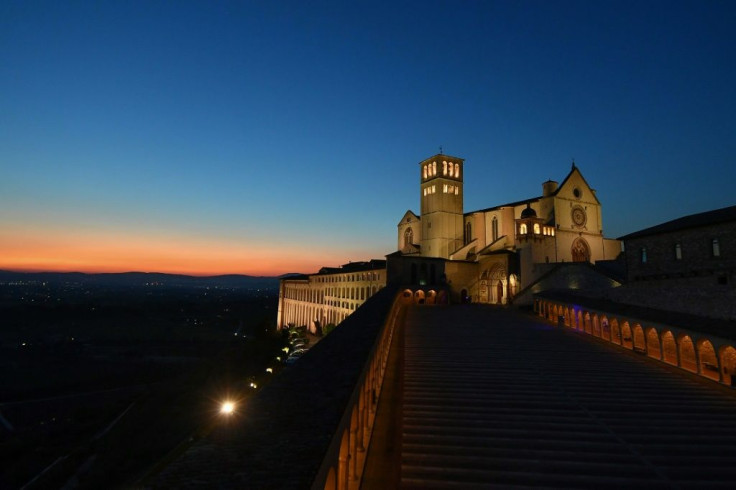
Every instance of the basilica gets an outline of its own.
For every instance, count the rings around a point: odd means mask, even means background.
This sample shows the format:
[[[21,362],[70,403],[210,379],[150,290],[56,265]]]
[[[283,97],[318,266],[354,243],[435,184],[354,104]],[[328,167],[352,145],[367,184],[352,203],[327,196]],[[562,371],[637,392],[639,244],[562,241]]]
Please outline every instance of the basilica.
[[[419,163],[419,186],[420,214],[407,210],[398,225],[397,253],[393,254],[394,258],[442,258],[445,279],[461,300],[485,303],[506,304],[520,291],[532,285],[559,263],[590,263],[616,259],[621,251],[620,241],[603,237],[601,204],[575,163],[561,183],[549,180],[541,184],[541,195],[474,211],[464,211],[463,200],[464,159],[438,154]],[[412,276],[410,265],[408,282],[435,282],[432,277],[421,277],[423,268],[431,272],[432,265],[419,260],[416,264],[416,276]]]
[[[531,301],[531,295],[543,289],[612,287],[620,284],[600,267],[593,265],[613,261],[621,252],[621,242],[603,237],[601,204],[575,163],[561,183],[549,180],[541,184],[541,195],[473,211],[464,211],[464,159],[439,153],[419,163],[419,215],[408,209],[399,222],[396,251],[387,255],[385,259],[350,263],[337,268],[326,267],[315,273],[282,279],[280,289],[278,326],[303,325],[316,332],[326,325],[339,323],[386,284],[399,285],[413,301],[425,304],[468,302],[504,305]]]

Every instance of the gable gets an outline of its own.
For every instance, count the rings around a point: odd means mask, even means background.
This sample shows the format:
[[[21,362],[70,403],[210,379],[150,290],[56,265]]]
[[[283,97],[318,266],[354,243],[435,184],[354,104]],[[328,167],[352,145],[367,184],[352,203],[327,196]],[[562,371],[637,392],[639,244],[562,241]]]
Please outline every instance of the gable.
[[[420,218],[410,210],[407,210],[401,219],[397,226],[400,226],[415,222],[419,222]]]
[[[569,174],[567,175],[554,194],[556,197],[590,203],[600,204],[593,190],[589,185],[578,168],[574,164]]]

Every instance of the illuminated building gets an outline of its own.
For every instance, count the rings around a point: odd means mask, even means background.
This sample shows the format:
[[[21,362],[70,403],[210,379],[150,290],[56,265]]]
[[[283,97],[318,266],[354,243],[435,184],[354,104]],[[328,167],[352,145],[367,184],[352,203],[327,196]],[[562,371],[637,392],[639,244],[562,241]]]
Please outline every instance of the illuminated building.
[[[560,263],[581,262],[589,263],[615,259],[621,251],[620,241],[605,238],[603,232],[601,204],[575,163],[562,182],[549,181],[542,183],[542,195],[475,211],[463,212],[464,159],[438,154],[420,162],[420,216],[408,210],[398,224],[398,252],[388,258],[414,262],[409,266],[388,267],[400,271],[403,283],[424,285],[437,284],[437,279],[431,277],[432,267],[450,286],[451,298],[483,303],[506,304],[519,292],[529,286]],[[428,263],[424,258],[444,258],[444,263]],[[422,268],[431,272],[423,275]]]

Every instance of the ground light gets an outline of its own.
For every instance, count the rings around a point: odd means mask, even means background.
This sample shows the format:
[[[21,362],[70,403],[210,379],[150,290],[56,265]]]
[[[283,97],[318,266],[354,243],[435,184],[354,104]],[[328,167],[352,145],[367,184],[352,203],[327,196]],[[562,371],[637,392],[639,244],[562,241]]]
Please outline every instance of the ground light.
[[[221,404],[220,413],[224,415],[229,416],[233,414],[235,410],[235,403],[232,401],[225,401]]]

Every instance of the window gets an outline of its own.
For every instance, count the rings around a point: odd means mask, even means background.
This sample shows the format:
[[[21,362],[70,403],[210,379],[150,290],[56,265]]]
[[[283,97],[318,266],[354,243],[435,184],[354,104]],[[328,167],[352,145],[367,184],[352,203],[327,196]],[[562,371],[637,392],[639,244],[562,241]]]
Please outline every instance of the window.
[[[471,224],[469,221],[465,226],[465,238],[464,243],[467,244],[472,240],[471,231]]]
[[[498,221],[496,217],[494,215],[492,222],[492,233],[493,241],[496,241],[498,238]]]
[[[454,167],[452,163],[453,162],[450,162],[449,167],[449,175],[451,178],[454,174]]]
[[[437,167],[436,162],[432,162],[432,175],[436,175],[437,173]]]
[[[458,178],[460,177],[459,164],[456,163],[455,166],[455,177]]]
[[[527,232],[527,225],[524,223],[523,222],[520,226],[520,234],[526,234]]]
[[[535,235],[536,234],[540,234],[540,225],[537,223],[535,223],[533,227]]]
[[[646,263],[647,261],[647,251],[646,247],[642,247],[640,250],[640,260],[642,264]]]
[[[410,227],[405,230],[404,239],[404,246],[407,247],[413,244],[413,229]]]
[[[458,195],[459,193],[459,187],[457,186],[456,185],[454,189],[455,191],[455,195]]]
[[[425,166],[427,165],[423,166],[423,178],[426,179],[427,177],[427,166]]]
[[[681,260],[682,258],[682,252],[681,245],[680,243],[676,243],[675,246],[675,259],[677,260]]]
[[[445,161],[443,161],[443,175],[447,175],[447,162]]]
[[[712,251],[713,257],[719,257],[720,255],[720,251],[719,240],[716,238],[712,240]]]

